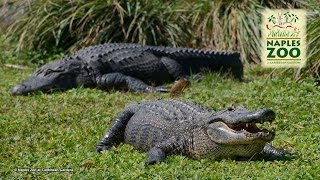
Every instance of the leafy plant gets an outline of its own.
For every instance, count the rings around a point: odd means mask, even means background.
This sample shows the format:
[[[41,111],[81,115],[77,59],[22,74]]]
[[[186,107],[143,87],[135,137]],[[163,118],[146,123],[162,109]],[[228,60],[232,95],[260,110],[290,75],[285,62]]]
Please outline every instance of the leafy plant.
[[[316,76],[320,82],[320,33],[319,35],[320,29],[320,6],[319,9],[314,11],[310,13],[309,14],[307,30],[307,40],[309,45],[308,48],[308,52],[307,56],[308,60],[306,68],[302,71],[298,73],[298,80],[299,80],[310,74]]]
[[[259,28],[260,20],[260,11],[263,7],[258,1],[227,1],[217,0],[215,1],[201,1],[199,8],[199,14],[194,16],[193,20],[196,30],[196,41],[195,46],[206,47],[206,48],[222,50],[235,50],[240,52],[243,61],[248,63],[252,62],[259,63],[258,55],[260,50],[260,32]]]
[[[145,44],[166,45],[176,46],[178,44],[188,42],[189,29],[185,29],[183,25],[187,21],[180,14],[185,12],[177,8],[175,2],[169,2],[146,0],[132,1],[134,0],[107,0],[88,1],[74,0],[59,0],[55,1],[45,0],[39,0],[37,1],[32,1],[25,14],[24,18],[17,20],[8,30],[7,36],[11,39],[17,37],[19,38],[17,49],[31,48],[51,50],[53,48],[59,48],[71,50],[79,49],[80,47],[109,42],[132,42]]]

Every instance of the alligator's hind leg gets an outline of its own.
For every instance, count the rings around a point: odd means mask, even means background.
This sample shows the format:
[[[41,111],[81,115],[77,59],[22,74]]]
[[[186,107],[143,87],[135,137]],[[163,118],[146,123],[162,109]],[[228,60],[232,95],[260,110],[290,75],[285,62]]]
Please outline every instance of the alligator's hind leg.
[[[124,137],[124,132],[127,124],[130,119],[138,109],[138,106],[136,105],[132,105],[130,106],[125,108],[125,110],[116,117],[111,126],[105,133],[103,137],[99,142],[96,147],[97,152],[100,152],[108,149],[112,147],[112,145],[114,145],[123,141]]]
[[[170,92],[171,96],[175,96],[181,94],[185,88],[187,88],[191,84],[188,76],[180,64],[174,60],[170,58],[166,57],[162,57],[161,60],[162,64],[163,63],[167,70],[170,75],[175,81],[171,88]]]
[[[184,72],[183,67],[177,62],[173,59],[167,57],[163,57],[162,56],[161,61],[164,65],[168,71],[168,72],[173,79],[176,80],[180,79],[181,78],[186,78],[187,76],[186,72]]]
[[[96,78],[96,82],[98,85],[99,86],[106,88],[116,87],[120,88],[124,88],[130,91],[137,92],[167,92],[169,91],[165,88],[161,87],[156,87],[150,86],[138,79],[133,77],[124,75],[120,73],[108,73],[110,74],[105,74]]]

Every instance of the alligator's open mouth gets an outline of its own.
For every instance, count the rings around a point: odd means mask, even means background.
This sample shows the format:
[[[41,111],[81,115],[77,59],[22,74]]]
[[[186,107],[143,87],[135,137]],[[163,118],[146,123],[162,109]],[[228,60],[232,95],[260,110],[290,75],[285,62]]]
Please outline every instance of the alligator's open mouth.
[[[238,124],[225,124],[236,133],[243,133],[248,136],[253,136],[260,137],[267,140],[269,139],[273,139],[273,138],[275,134],[273,131],[270,131],[266,129],[261,129],[257,127],[256,123],[242,123]]]
[[[246,131],[250,133],[255,133],[260,132],[266,130],[264,131],[268,131],[266,129],[262,130],[257,127],[255,123],[244,123],[240,124],[227,124],[229,128],[230,128],[236,131]]]
[[[224,144],[261,144],[272,141],[275,135],[275,133],[262,128],[260,129],[257,124],[263,124],[269,122],[273,122],[275,118],[275,114],[272,110],[268,109],[262,109],[254,111],[250,111],[242,107],[237,108],[229,108],[226,110],[215,113],[217,114],[208,128],[207,132],[210,137],[214,142]]]

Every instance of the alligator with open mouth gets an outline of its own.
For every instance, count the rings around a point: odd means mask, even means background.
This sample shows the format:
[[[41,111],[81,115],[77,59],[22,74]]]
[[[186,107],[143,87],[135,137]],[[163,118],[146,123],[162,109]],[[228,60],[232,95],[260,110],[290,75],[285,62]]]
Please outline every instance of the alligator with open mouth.
[[[289,152],[283,149],[274,147],[269,143],[274,139],[275,133],[267,130],[258,128],[255,124],[259,123],[272,122],[275,118],[275,113],[269,109],[249,110],[243,107],[229,108],[219,111],[214,111],[193,103],[174,100],[155,100],[127,106],[115,119],[97,146],[97,151],[100,152],[108,149],[122,142],[128,143],[141,150],[148,151],[148,163],[153,164],[159,162],[164,161],[167,155],[174,154],[182,154],[196,159],[205,158],[216,159],[242,157],[252,157],[259,154],[268,157],[277,158],[283,156]]]

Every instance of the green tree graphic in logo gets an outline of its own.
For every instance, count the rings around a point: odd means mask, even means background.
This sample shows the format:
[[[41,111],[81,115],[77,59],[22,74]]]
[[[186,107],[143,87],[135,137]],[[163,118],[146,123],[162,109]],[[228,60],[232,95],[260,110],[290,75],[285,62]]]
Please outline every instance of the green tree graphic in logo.
[[[286,11],[285,13],[278,12],[277,17],[274,15],[273,14],[271,15],[267,18],[269,23],[266,26],[269,31],[270,29],[269,35],[267,36],[274,37],[288,37],[288,36],[292,37],[296,37],[299,35],[299,31],[298,28],[292,23],[296,23],[299,19],[297,15],[289,12],[290,11]]]
[[[287,12],[283,14],[286,20],[285,24],[286,23],[291,23],[293,20],[293,22],[297,22],[298,18],[299,19],[297,15],[293,14],[291,14],[288,12]]]
[[[297,22],[298,18],[299,19],[297,15],[292,14],[293,18],[291,19],[295,22]]]
[[[284,13],[284,14],[286,21],[286,23],[289,23],[289,19],[291,16],[289,12],[288,12]]]
[[[280,26],[278,25],[283,25],[289,23],[291,24],[293,22],[297,22],[297,20],[299,20],[298,16],[294,14],[289,12],[286,12],[282,14],[280,13],[278,14],[278,18],[277,18],[273,15],[269,16],[268,18],[268,22],[272,22],[272,24],[276,25]],[[283,22],[283,19],[285,19],[285,22]],[[278,21],[275,20],[278,19]]]
[[[274,25],[276,23],[275,19],[277,19],[273,16],[275,15],[270,15],[272,16],[268,17],[269,22],[272,22]]]

